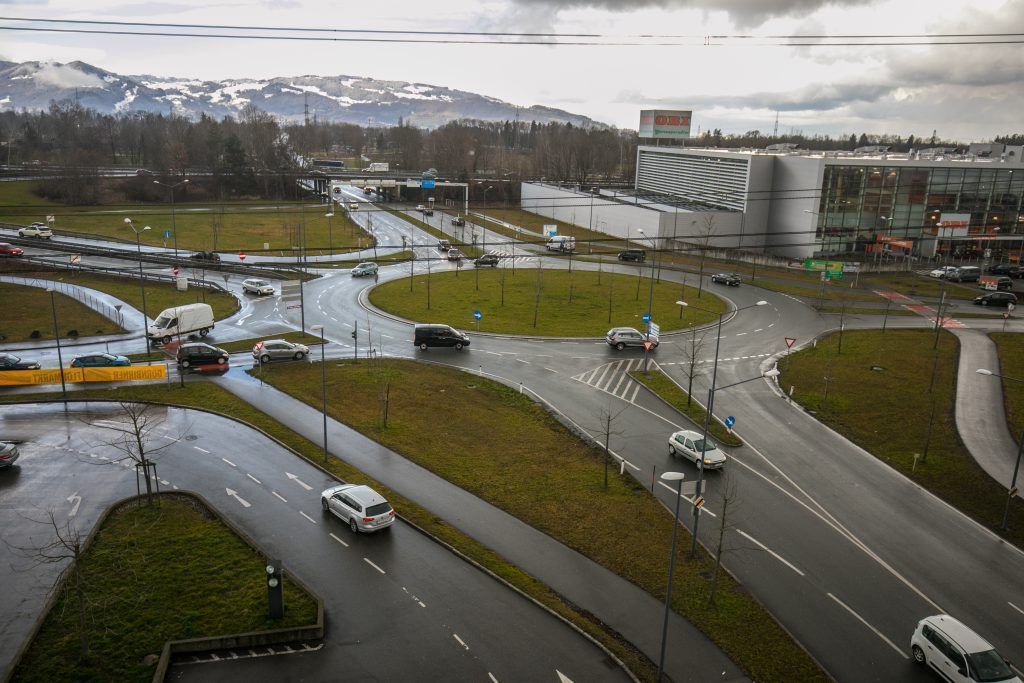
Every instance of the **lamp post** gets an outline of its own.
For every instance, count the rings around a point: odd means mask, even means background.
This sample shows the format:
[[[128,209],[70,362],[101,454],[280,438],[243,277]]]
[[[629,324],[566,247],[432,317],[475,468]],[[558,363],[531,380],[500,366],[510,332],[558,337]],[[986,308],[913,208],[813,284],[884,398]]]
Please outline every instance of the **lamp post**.
[[[679,472],[667,471],[662,474],[660,478],[666,481],[677,481],[677,493],[672,537],[668,581],[666,592],[661,641],[657,678],[659,683],[663,680],[665,655],[667,638],[667,630],[673,584],[674,569],[676,556],[677,534],[679,523],[679,515],[682,483],[685,475]]]
[[[133,231],[136,237],[138,258],[139,274],[142,301],[143,325],[143,335],[147,342],[147,358],[149,353],[148,324],[148,320],[146,311],[145,288],[145,283],[142,265],[142,260],[140,236],[140,231],[135,228],[131,219],[127,217],[123,220]],[[142,232],[150,230],[150,226],[146,226],[142,228]]]
[[[1001,527],[1002,530],[1007,531],[1008,517],[1011,500],[1016,494],[1016,484],[1022,457],[1024,454],[1024,432],[1022,432],[1016,460],[1006,501],[1004,511]],[[1006,380],[1024,383],[1024,379],[998,374],[986,369],[981,368],[976,370],[976,373],[985,376],[994,376]]]
[[[171,197],[172,219],[172,227],[174,251],[175,258],[178,258],[177,234],[176,227],[175,210],[174,191],[178,188],[190,183],[188,178],[178,183],[172,184],[164,183],[160,181],[153,181],[155,184],[169,189]]]
[[[649,318],[647,325],[647,340],[650,341],[650,333],[653,320],[653,294],[655,274],[655,263],[657,259],[657,252],[653,237],[651,237],[652,243],[652,250],[653,254],[651,264],[651,269],[649,295],[649,299],[647,311]],[[644,355],[643,371],[647,373],[648,365],[648,360],[649,352],[645,346]],[[639,229],[639,233],[643,236],[645,236],[643,229]]]
[[[703,429],[702,442],[706,444],[708,431],[713,410],[714,394],[716,390],[717,372],[722,326],[724,315],[729,311],[722,311],[718,316],[717,335],[711,385],[709,391],[706,414]],[[694,505],[694,521],[690,557],[696,557],[697,536],[700,514],[700,508]],[[701,493],[703,478],[703,452],[698,467],[698,476],[694,497],[698,498]],[[759,306],[767,305],[767,301],[762,300],[753,304],[735,309],[737,312]],[[696,306],[691,307],[713,314],[716,312]],[[682,300],[675,302],[681,306],[691,306]],[[779,372],[775,370],[773,375],[766,373],[762,376],[776,376]],[[745,381],[750,381],[762,377],[759,376]],[[737,383],[726,386],[735,386]]]
[[[334,215],[333,209],[327,213],[323,215],[328,218],[329,236],[329,248],[328,252],[330,256],[333,254],[332,222]]]
[[[47,288],[46,291],[50,294],[52,316],[53,320],[55,338],[56,342],[63,400],[66,406],[67,400],[66,385],[60,343],[60,337],[55,304],[54,288]]]
[[[321,340],[321,367],[322,389],[322,404],[323,426],[323,456],[325,463],[328,459],[327,422],[326,408],[327,404],[326,382],[325,346],[324,327],[322,324],[315,324],[309,329],[320,332]]]

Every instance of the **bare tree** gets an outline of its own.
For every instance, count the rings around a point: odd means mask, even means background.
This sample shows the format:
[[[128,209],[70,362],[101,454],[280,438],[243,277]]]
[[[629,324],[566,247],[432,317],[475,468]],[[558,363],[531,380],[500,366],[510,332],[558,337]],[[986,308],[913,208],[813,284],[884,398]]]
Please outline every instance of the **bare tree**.
[[[687,364],[687,378],[688,382],[687,391],[687,403],[686,408],[689,413],[692,401],[692,389],[695,378],[703,375],[703,369],[699,364],[699,359],[703,352],[705,340],[705,335],[701,334],[698,338],[696,326],[691,326],[691,333],[690,340],[682,345],[684,360]]]
[[[709,244],[715,228],[714,224],[715,216],[706,213],[703,217],[703,228],[699,231],[701,240],[700,251],[698,287],[698,298],[701,298],[702,291],[704,266]]]
[[[739,501],[736,481],[729,472],[723,470],[721,480],[722,503],[719,520],[719,526],[715,554],[715,561],[712,576],[708,604],[714,606],[723,553],[732,550],[727,545],[727,534],[735,529],[736,525],[733,516],[739,506]]]
[[[156,478],[156,466],[152,458],[172,445],[174,441],[158,446],[152,445],[153,431],[165,423],[165,417],[156,414],[157,408],[149,404],[141,403],[119,402],[122,413],[118,419],[103,422],[96,425],[117,435],[104,443],[121,453],[122,457],[113,459],[107,462],[119,463],[128,460],[135,463],[137,474],[140,470],[146,485],[147,504],[153,504],[153,482]]]
[[[626,405],[614,412],[610,404],[599,412],[599,425],[600,433],[603,438],[604,464],[604,488],[607,492],[608,487],[609,467],[612,458],[610,452],[610,440],[612,436],[620,436],[624,433],[623,430],[614,428],[615,423],[625,410]]]

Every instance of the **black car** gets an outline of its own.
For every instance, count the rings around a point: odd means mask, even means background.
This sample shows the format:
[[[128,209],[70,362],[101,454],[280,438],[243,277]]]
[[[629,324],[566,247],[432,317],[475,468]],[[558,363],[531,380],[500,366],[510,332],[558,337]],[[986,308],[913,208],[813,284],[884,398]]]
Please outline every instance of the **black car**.
[[[711,276],[711,282],[723,284],[730,286],[739,286],[741,283],[741,279],[737,274],[731,273],[718,273]]]
[[[476,267],[489,266],[497,267],[499,260],[498,255],[493,254],[485,254],[474,260],[474,264]]]
[[[451,217],[451,224],[454,226],[465,226],[465,219],[459,216]]]
[[[209,251],[200,251],[192,254],[190,258],[194,260],[213,262],[220,262],[221,258],[217,252]]]
[[[183,368],[201,365],[209,365],[214,364],[226,367],[229,360],[229,354],[224,350],[206,343],[197,342],[183,344],[178,348],[176,356],[177,363]]]
[[[993,292],[979,296],[974,299],[974,304],[978,305],[989,306],[1007,307],[1010,303],[1016,305],[1018,300],[1015,294],[1008,292]]]
[[[989,273],[995,275],[1002,275],[1017,278],[1024,278],[1024,271],[1019,265],[1007,263],[1002,263],[991,266],[988,270]]]
[[[469,345],[470,341],[467,336],[447,325],[439,324],[423,324],[414,326],[414,345],[423,350],[433,346],[440,347],[454,347],[457,351]]]
[[[626,249],[618,253],[618,259],[622,261],[630,261],[641,262],[645,261],[646,255],[645,251],[641,249]]]
[[[26,361],[14,355],[6,353],[0,353],[0,370],[29,370],[38,369],[41,367],[39,363],[34,361]]]

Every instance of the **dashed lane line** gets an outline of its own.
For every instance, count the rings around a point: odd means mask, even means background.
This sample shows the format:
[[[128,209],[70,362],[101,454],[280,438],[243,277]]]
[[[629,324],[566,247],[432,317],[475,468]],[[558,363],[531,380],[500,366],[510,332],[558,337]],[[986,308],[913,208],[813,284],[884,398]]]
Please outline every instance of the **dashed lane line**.
[[[317,521],[311,517],[303,511],[299,511],[301,515],[309,521],[314,524],[317,524]]]
[[[1024,610],[1014,604],[1013,603],[1008,601],[1007,604],[1015,610],[1019,612],[1023,615],[1024,615]]]
[[[469,650],[469,646],[460,638],[458,634],[454,633],[452,634],[454,638],[462,647],[468,651]]]
[[[210,454],[210,451],[207,450],[197,446],[193,446],[193,448],[201,452],[208,454]]]
[[[271,491],[272,494],[283,502],[285,503],[289,502],[286,499],[275,491]]]
[[[262,484],[262,482],[255,477],[249,473],[247,473],[247,477],[248,477],[258,484]]]
[[[802,577],[806,574],[802,571],[760,542],[748,534],[741,530],[737,530],[738,533],[756,545],[776,559],[791,569]]]
[[[329,537],[331,537],[343,546],[347,548],[350,545],[337,536],[332,532],[328,534],[331,536]]]
[[[543,369],[550,372],[557,374],[559,374],[558,371],[548,367],[544,366]]]
[[[896,645],[888,638],[879,631],[851,608],[831,593],[826,593],[829,597],[846,610],[874,633],[894,650],[904,659],[910,658],[904,653],[902,649]]]
[[[517,358],[516,361],[519,362],[526,364],[530,364],[529,361]]]
[[[387,573],[380,567],[364,556],[364,561],[368,563],[372,567],[382,574],[382,575]]]
[[[221,459],[226,463],[231,466],[233,467],[237,467],[234,463],[222,457]]]

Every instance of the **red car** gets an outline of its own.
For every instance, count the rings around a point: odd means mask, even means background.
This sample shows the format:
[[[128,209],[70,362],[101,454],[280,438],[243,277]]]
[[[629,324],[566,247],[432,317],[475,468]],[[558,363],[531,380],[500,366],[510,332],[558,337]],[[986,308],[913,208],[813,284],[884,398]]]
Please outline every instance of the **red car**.
[[[8,243],[0,243],[0,255],[5,256],[22,256],[24,253],[23,249],[14,246]]]

